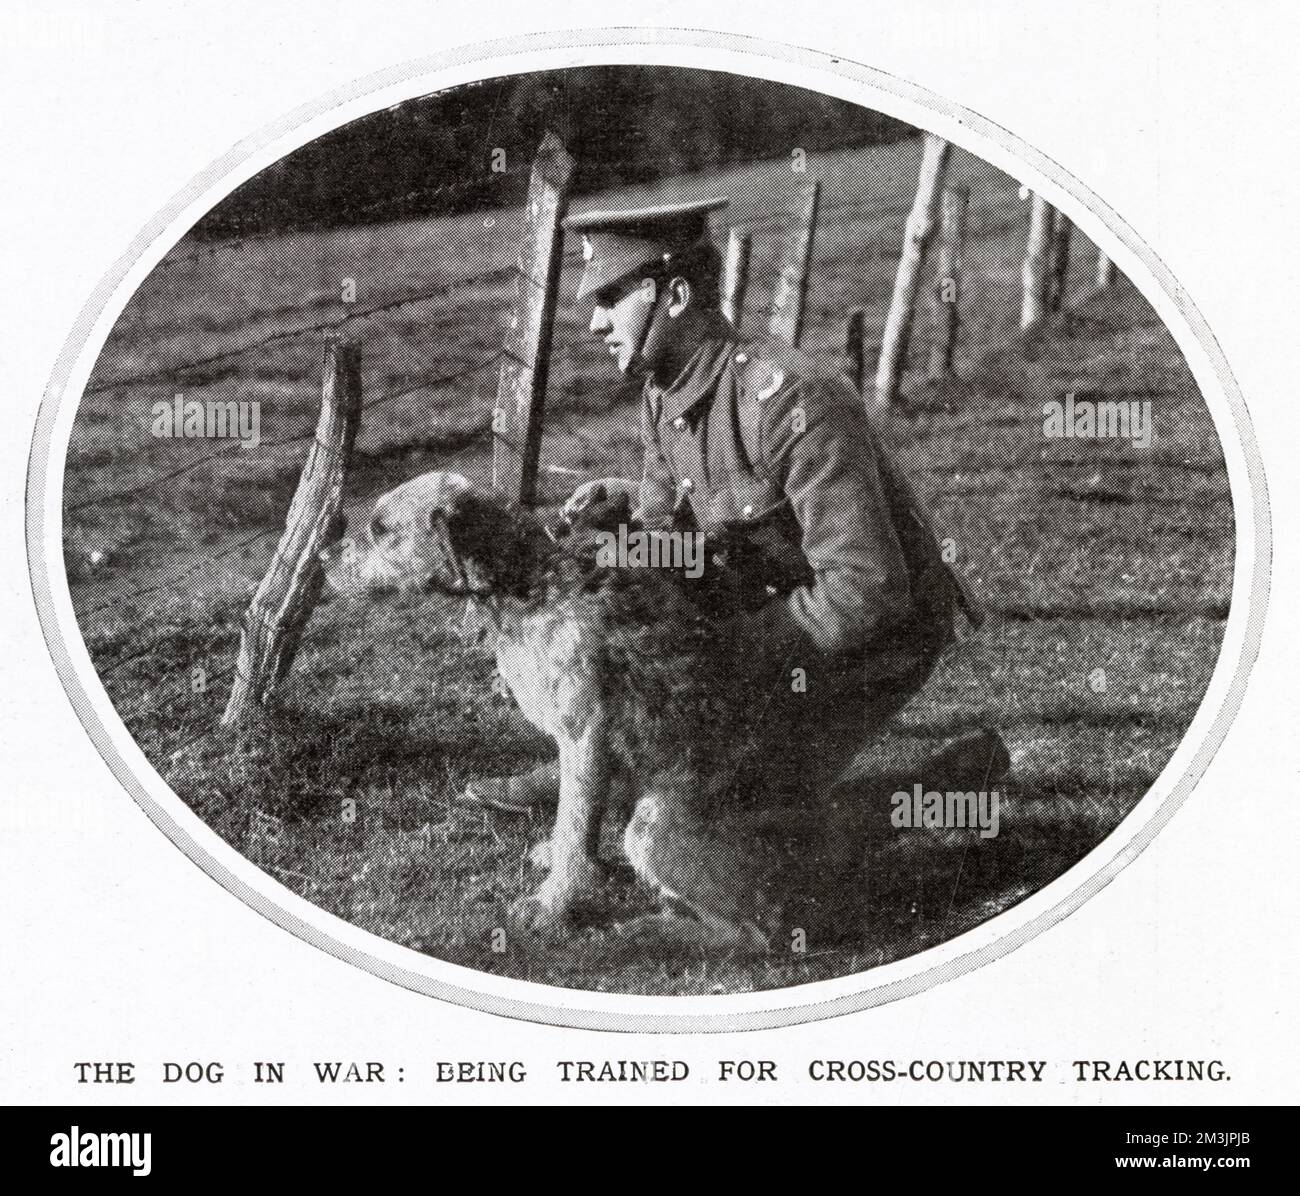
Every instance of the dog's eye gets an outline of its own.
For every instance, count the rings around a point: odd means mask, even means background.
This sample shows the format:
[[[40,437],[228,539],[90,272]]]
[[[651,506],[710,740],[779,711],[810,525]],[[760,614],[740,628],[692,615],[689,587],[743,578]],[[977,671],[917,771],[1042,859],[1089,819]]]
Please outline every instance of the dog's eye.
[[[372,541],[378,541],[390,530],[382,513],[377,511],[372,517],[369,528],[369,534]]]

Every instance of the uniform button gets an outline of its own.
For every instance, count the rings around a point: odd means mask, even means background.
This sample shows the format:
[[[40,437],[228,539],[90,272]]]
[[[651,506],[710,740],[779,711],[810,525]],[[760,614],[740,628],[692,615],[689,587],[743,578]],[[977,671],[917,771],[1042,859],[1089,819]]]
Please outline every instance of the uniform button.
[[[745,505],[742,511],[742,517],[746,519],[752,518],[754,514],[754,507],[751,505]]]
[[[673,427],[679,431],[685,429],[686,425],[686,421],[684,417],[679,416],[673,420]]]
[[[681,484],[684,491],[689,492],[694,489],[694,484],[690,478],[683,479]]]
[[[737,364],[744,365],[748,360],[748,356],[743,351],[736,354],[734,359]]]

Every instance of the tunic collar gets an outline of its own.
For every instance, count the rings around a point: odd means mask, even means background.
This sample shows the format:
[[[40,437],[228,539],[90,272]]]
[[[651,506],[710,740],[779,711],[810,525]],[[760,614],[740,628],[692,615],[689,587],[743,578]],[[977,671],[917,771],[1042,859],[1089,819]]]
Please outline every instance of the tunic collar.
[[[734,340],[725,334],[727,330],[719,329],[716,333],[704,339],[676,380],[659,392],[660,408],[663,420],[674,420],[705,399],[711,397],[734,348]]]

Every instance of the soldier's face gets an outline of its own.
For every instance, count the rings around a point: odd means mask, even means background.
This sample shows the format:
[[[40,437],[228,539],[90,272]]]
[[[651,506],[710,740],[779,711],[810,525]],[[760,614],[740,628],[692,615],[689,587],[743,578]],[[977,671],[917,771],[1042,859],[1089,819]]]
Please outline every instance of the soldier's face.
[[[643,356],[650,324],[654,311],[657,292],[655,279],[645,279],[638,282],[616,284],[596,293],[590,328],[591,333],[603,341],[622,374],[641,374],[648,368]]]

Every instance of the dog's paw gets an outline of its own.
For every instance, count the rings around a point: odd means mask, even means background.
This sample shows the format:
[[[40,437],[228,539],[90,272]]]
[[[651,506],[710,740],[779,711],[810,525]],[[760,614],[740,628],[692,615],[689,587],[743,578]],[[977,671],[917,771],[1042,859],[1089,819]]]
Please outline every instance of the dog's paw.
[[[596,896],[602,888],[605,876],[604,870],[596,861],[584,860],[566,868],[562,875],[553,870],[534,895],[515,901],[510,910],[511,920],[521,930],[536,934],[553,933],[565,927],[579,907]]]
[[[566,928],[573,911],[573,902],[564,900],[557,900],[540,891],[512,903],[509,912],[509,918],[513,927],[520,932],[534,936],[547,936],[557,934]]]
[[[615,870],[619,865],[603,859],[592,860],[584,867],[577,883],[589,895],[609,881],[611,871]],[[553,864],[554,852],[552,839],[546,838],[533,845],[529,850],[526,857],[530,867],[540,872],[551,872]],[[625,860],[622,866],[627,867]]]

